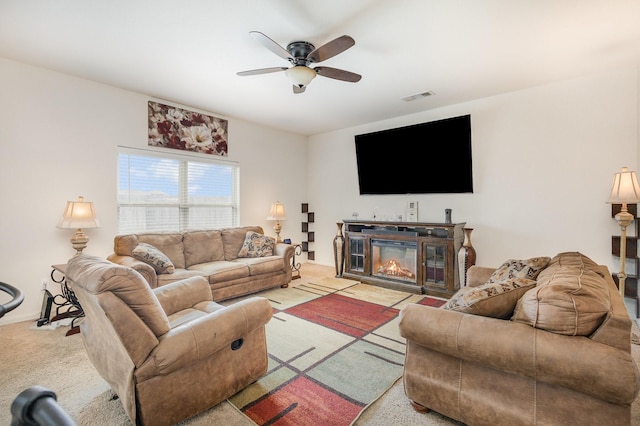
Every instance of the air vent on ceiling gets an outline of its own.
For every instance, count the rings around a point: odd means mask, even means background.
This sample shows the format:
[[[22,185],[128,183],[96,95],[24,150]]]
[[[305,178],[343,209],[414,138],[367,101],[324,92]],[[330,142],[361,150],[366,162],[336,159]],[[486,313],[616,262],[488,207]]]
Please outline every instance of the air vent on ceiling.
[[[427,97],[435,95],[436,94],[432,91],[428,91],[422,93],[402,98],[402,100],[406,101],[406,102],[415,100],[421,98]]]

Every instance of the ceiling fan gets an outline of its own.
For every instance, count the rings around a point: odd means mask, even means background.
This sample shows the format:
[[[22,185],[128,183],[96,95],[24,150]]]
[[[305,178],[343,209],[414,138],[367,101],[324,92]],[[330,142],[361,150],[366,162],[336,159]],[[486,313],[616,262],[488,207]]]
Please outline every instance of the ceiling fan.
[[[304,41],[296,41],[289,43],[286,50],[263,33],[251,30],[250,35],[263,46],[282,58],[287,60],[294,66],[290,67],[274,67],[243,71],[236,74],[240,76],[249,76],[268,73],[284,71],[286,75],[293,83],[293,90],[294,94],[303,93],[308,85],[317,75],[348,82],[357,82],[361,79],[361,75],[349,71],[323,66],[313,67],[309,65],[326,60],[342,52],[355,45],[354,39],[346,35],[337,38],[317,48],[311,43]]]

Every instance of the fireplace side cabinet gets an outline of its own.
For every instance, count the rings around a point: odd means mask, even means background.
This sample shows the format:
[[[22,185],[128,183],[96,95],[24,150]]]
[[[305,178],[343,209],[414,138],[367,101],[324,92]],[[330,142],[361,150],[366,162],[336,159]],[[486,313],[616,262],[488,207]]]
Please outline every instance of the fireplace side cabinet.
[[[457,253],[464,240],[464,223],[447,224],[437,223],[362,221],[345,220],[345,266],[343,276],[371,284],[393,289],[448,298],[452,296],[460,287],[460,282],[457,261]],[[380,273],[385,268],[381,261],[390,259],[379,254],[381,247],[390,247],[396,254],[398,243],[406,243],[407,249],[406,255],[396,259],[403,268],[403,275],[399,275],[394,271],[388,274]]]
[[[345,243],[345,270],[358,274],[364,274],[366,269],[365,260],[368,257],[365,253],[365,246],[368,239],[363,236],[354,234],[346,238]]]

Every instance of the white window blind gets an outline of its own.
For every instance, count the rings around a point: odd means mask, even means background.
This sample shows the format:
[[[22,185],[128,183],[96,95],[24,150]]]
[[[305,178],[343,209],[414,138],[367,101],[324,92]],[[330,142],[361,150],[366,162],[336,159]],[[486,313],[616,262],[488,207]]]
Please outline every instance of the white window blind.
[[[178,155],[160,154],[153,152],[120,149],[118,156],[118,208],[119,234],[151,231],[177,231],[187,229],[207,229],[239,226],[239,167],[236,163],[204,160]]]

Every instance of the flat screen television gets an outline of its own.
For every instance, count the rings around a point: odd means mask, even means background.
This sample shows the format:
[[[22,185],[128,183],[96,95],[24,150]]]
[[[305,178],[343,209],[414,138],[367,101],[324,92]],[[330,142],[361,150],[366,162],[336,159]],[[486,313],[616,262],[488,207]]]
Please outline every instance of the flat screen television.
[[[360,195],[396,194],[465,193],[473,193],[471,126],[470,114],[456,117],[359,135],[355,135],[356,160]]]

